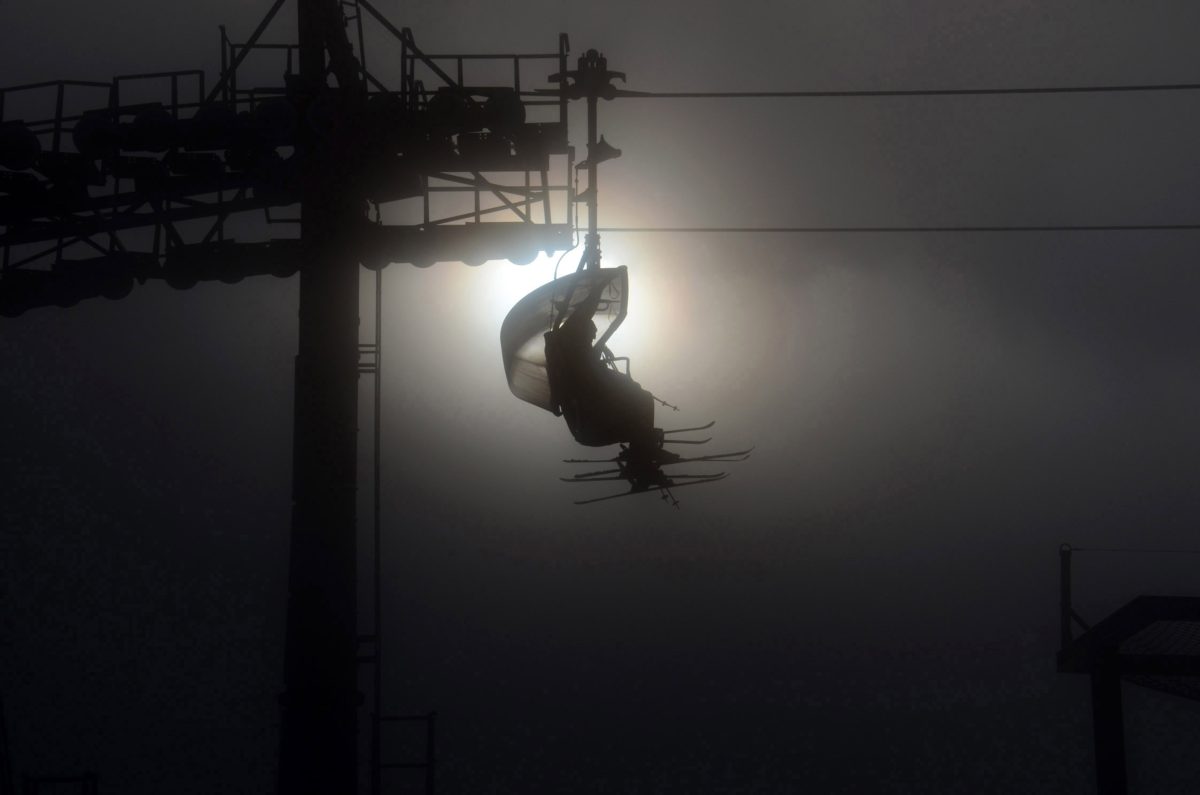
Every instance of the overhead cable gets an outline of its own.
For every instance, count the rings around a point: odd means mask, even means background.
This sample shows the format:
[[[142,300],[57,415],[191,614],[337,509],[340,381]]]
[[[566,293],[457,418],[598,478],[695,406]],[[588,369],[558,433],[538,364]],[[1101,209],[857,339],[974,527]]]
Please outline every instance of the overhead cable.
[[[1200,83],[1166,83],[1162,84],[1129,84],[1076,86],[933,89],[831,90],[779,91],[686,91],[680,92],[619,90],[615,98],[697,99],[718,98],[844,98],[946,96],[967,96],[1113,93],[1185,91],[1200,90]]]
[[[754,233],[833,234],[866,233],[1002,233],[1025,232],[1093,232],[1156,231],[1191,231],[1200,230],[1200,223],[1192,224],[1125,224],[1103,225],[1051,225],[969,226],[788,226],[739,227],[725,226],[653,227],[601,227],[596,231],[604,233],[725,233],[731,234]]]
[[[1200,555],[1200,549],[1145,548],[1107,548],[1071,547],[1069,552],[1091,552],[1114,553],[1144,553],[1161,554],[1184,555]]]

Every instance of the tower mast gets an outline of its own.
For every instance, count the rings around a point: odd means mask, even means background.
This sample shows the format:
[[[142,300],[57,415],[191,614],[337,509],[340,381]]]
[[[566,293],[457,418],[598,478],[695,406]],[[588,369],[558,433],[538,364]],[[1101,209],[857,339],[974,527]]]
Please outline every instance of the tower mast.
[[[352,155],[345,139],[319,140],[311,125],[301,123],[297,142],[309,166],[301,186],[302,213],[298,351],[295,362],[293,488],[285,660],[285,690],[281,699],[279,795],[332,795],[356,792],[357,757],[356,582],[356,445],[357,425],[358,261],[352,261],[346,232],[361,225],[362,209],[354,197],[346,161]],[[353,113],[360,98],[357,78],[333,88],[326,84],[326,53],[338,78],[347,74],[348,49],[336,45],[346,37],[337,0],[299,0],[299,79],[293,86],[301,120],[314,102],[332,102],[339,112]]]

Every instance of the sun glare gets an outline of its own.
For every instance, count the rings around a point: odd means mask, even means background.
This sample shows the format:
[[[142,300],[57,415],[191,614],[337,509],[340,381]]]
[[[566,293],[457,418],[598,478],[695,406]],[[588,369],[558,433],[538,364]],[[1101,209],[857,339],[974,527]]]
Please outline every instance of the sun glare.
[[[464,268],[459,271],[458,283],[464,292],[473,296],[472,305],[478,307],[477,316],[486,326],[489,333],[498,334],[504,319],[515,304],[526,295],[552,280],[561,254],[540,255],[528,265],[517,265],[508,261],[490,261],[477,268]],[[670,314],[670,309],[661,305],[653,289],[655,280],[639,273],[639,268],[629,267],[630,309],[620,328],[610,340],[609,347],[619,356],[631,356],[635,362],[646,355],[654,344],[656,319]],[[565,254],[557,268],[559,277],[575,272],[581,253],[577,250]],[[623,264],[617,257],[605,256],[604,267],[616,267]]]
[[[558,255],[550,256],[541,253],[534,261],[526,265],[517,265],[506,260],[489,262],[469,275],[481,277],[482,298],[488,305],[488,314],[497,328],[514,304],[529,293],[552,280]],[[559,267],[560,274],[573,272],[579,257],[568,254]]]

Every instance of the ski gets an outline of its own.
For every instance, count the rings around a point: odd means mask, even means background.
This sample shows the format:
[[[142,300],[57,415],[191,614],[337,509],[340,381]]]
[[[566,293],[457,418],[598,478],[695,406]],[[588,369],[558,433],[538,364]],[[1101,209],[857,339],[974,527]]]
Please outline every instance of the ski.
[[[681,458],[671,461],[665,461],[660,465],[665,466],[681,463],[698,462],[720,462],[724,461],[733,462],[738,462],[747,460],[754,448],[750,448],[745,450],[712,454],[699,456]]]
[[[662,432],[665,434],[669,434],[685,432],[698,431],[706,430],[715,426],[715,420],[704,425],[695,427],[665,430]]]
[[[655,487],[639,490],[634,490],[581,501],[575,501],[574,504],[578,505],[582,505],[645,493],[660,491],[665,488],[672,490],[689,486],[699,485],[723,479],[727,476],[726,472],[700,480],[694,480],[689,482],[666,487]]]

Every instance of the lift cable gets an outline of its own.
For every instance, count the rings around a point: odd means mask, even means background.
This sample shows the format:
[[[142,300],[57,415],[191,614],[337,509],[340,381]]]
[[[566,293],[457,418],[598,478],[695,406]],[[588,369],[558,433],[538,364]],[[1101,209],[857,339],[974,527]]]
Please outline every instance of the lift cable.
[[[1179,555],[1200,555],[1200,549],[1149,548],[1137,548],[1075,547],[1070,547],[1070,552],[1134,553],[1168,554]]]
[[[1075,86],[938,89],[824,90],[786,91],[683,91],[679,92],[618,90],[613,98],[648,99],[709,99],[714,98],[737,99],[770,98],[860,98],[883,97],[959,96],[1117,93],[1181,91],[1200,91],[1200,83],[1166,83],[1162,84],[1142,84]]]
[[[729,234],[754,233],[802,234],[901,233],[987,233],[1042,232],[1111,232],[1140,231],[1200,231],[1200,223],[1188,224],[1135,224],[1089,225],[953,226],[811,226],[731,227],[727,226],[665,227],[601,227],[596,231],[606,233],[706,233]]]
[[[1200,90],[1200,83],[1150,84],[1003,88],[948,89],[816,91],[724,91],[662,92],[618,91],[616,98],[705,99],[710,98],[823,98],[1018,95],[1170,91],[1187,91]],[[1109,224],[1105,225],[1011,225],[927,226],[829,226],[715,227],[600,227],[599,232],[624,233],[722,233],[842,234],[855,233],[971,233],[1064,232],[1159,231],[1200,231],[1200,224]]]

